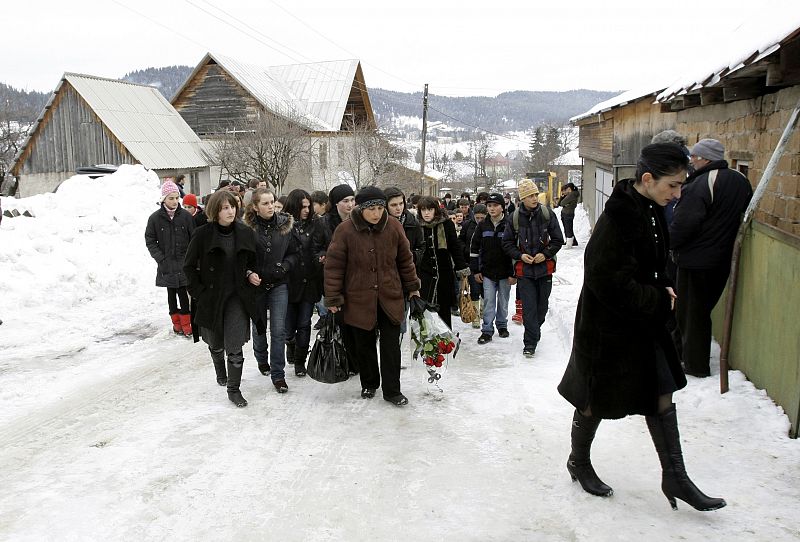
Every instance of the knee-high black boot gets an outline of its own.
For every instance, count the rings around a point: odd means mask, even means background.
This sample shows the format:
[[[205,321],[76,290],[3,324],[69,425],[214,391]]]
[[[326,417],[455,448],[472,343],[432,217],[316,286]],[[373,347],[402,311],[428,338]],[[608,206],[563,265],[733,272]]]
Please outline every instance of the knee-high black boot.
[[[573,481],[579,481],[584,490],[593,495],[606,497],[613,495],[613,489],[601,481],[593,469],[590,458],[590,450],[595,434],[600,422],[600,418],[583,416],[576,408],[573,418],[571,433],[571,452],[567,464],[567,469]]]
[[[247,406],[247,402],[242,395],[239,388],[241,381],[243,362],[243,356],[241,352],[231,354],[229,352],[228,357],[227,368],[228,372],[227,391],[229,400],[234,403],[237,407],[242,408]]]
[[[224,351],[222,350],[216,351],[209,348],[216,373],[216,382],[221,386],[225,386],[227,383],[227,376],[226,372]]]
[[[680,441],[675,404],[668,409],[656,416],[647,416],[646,421],[662,467],[662,490],[674,510],[677,510],[676,499],[680,499],[700,511],[716,510],[727,505],[723,498],[711,498],[701,492],[689,478],[685,468]]]

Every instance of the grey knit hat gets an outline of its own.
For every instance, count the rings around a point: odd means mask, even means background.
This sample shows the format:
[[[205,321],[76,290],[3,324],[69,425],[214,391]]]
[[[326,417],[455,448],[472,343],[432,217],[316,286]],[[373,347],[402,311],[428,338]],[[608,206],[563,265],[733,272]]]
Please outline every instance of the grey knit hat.
[[[702,139],[691,148],[691,155],[703,158],[710,161],[722,160],[724,157],[724,147],[718,140],[708,138]]]

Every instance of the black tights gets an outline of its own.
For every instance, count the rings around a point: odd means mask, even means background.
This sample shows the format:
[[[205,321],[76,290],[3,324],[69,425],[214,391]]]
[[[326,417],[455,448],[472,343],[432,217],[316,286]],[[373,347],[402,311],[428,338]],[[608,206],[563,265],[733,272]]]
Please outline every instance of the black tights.
[[[169,313],[172,314],[178,313],[183,314],[190,314],[189,305],[189,299],[186,287],[179,287],[177,288],[167,288],[168,297]],[[180,309],[178,309],[178,300],[180,300]]]

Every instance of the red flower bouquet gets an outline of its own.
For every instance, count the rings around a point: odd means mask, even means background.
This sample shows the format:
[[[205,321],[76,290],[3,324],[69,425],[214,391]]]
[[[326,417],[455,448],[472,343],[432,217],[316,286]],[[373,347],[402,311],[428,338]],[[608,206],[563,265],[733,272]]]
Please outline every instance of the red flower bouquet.
[[[437,383],[442,375],[437,369],[441,369],[446,362],[447,356],[451,354],[455,357],[460,341],[458,335],[453,333],[449,327],[442,321],[438,314],[429,310],[426,310],[420,314],[412,315],[411,320],[411,337],[415,347],[413,355],[414,359],[421,357],[429,374],[428,383]]]

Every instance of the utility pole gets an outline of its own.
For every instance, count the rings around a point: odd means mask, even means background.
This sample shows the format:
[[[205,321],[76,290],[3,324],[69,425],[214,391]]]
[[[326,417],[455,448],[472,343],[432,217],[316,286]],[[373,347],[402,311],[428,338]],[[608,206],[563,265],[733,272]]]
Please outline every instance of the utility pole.
[[[425,84],[424,89],[423,100],[422,143],[421,150],[420,179],[420,194],[425,196],[425,180],[426,148],[427,122],[428,100],[428,84]]]

